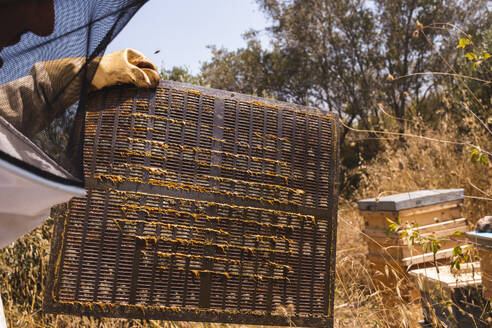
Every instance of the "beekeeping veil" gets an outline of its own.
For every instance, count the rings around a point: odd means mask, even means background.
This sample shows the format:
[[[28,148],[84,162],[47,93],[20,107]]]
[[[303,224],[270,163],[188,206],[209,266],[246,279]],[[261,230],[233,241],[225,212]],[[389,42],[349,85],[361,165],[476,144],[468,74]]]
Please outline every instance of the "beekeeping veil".
[[[39,222],[39,218],[45,217],[51,205],[68,200],[71,196],[84,194],[81,166],[81,154],[84,108],[91,81],[98,66],[98,57],[102,56],[107,46],[147,0],[0,0],[0,9],[4,14],[12,12],[18,6],[32,9],[41,6],[45,9],[38,12],[21,11],[18,18],[7,17],[22,20],[31,15],[31,23],[37,27],[47,26],[48,33],[37,33],[18,31],[22,36],[19,43],[0,49],[0,114],[0,181],[0,216],[7,214],[9,222],[3,220],[2,224],[10,224],[31,219],[34,228]],[[68,66],[61,58],[78,58]],[[18,197],[25,199],[25,208],[19,209]],[[24,226],[19,228],[19,232],[26,230]],[[6,238],[0,234],[0,241]],[[0,248],[6,244],[0,242]],[[71,73],[64,74],[64,69]],[[51,10],[45,10],[47,5]]]

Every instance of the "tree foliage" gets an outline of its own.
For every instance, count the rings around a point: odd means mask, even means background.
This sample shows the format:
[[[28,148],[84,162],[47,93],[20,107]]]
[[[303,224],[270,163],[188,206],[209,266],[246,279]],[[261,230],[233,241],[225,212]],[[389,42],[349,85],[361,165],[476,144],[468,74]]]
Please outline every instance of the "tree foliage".
[[[363,127],[374,126],[380,118],[380,104],[388,106],[394,116],[403,119],[409,101],[418,102],[425,98],[433,86],[431,77],[419,75],[406,78],[400,78],[417,72],[441,70],[444,66],[436,54],[440,53],[451,61],[454,49],[445,41],[449,36],[447,31],[439,28],[428,30],[425,38],[418,34],[419,24],[427,26],[439,22],[447,22],[478,33],[488,28],[490,14],[487,10],[486,1],[480,0],[471,2],[458,0],[441,1],[435,0],[382,0],[368,1],[360,0],[340,1],[318,0],[257,0],[260,6],[273,23],[269,30],[272,40],[271,49],[263,49],[253,30],[245,34],[247,47],[231,51],[211,47],[213,57],[211,61],[204,64],[202,70],[205,81],[214,87],[259,94],[266,93],[279,99],[303,103],[338,112],[348,125],[356,124]]]
[[[187,67],[174,66],[170,69],[161,68],[160,77],[165,80],[169,80],[188,83],[199,85],[204,85],[204,81],[201,74],[193,75]]]

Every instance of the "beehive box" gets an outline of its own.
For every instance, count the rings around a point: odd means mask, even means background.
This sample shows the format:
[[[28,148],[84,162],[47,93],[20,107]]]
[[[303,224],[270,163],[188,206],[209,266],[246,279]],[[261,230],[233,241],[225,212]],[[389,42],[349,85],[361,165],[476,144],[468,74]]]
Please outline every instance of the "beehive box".
[[[338,119],[336,115],[301,106],[175,82],[162,81],[156,90],[141,90],[120,87],[92,95],[86,119],[86,137],[84,147],[84,163],[88,196],[71,201],[66,217],[55,222],[49,273],[44,302],[46,312],[83,315],[250,324],[332,327],[333,317],[338,172]]]
[[[454,328],[469,327],[488,328],[492,313],[490,305],[481,295],[481,288],[482,277],[480,271],[480,262],[463,264],[459,270],[451,269],[450,264],[437,267],[433,267],[411,270],[409,274],[415,282],[420,292],[425,323]]]
[[[358,201],[359,211],[364,220],[363,234],[368,246],[368,258],[374,265],[376,270],[383,272],[386,265],[390,265],[397,271],[403,274],[409,265],[413,266],[422,267],[433,261],[434,257],[430,249],[425,250],[421,245],[411,245],[407,239],[401,237],[400,232],[394,232],[388,233],[389,220],[395,222],[399,219],[402,225],[410,226],[423,237],[443,238],[444,240],[441,244],[441,250],[436,259],[440,261],[446,261],[451,255],[451,248],[462,244],[461,238],[453,235],[457,231],[465,233],[468,229],[466,219],[461,217],[461,208],[464,198],[463,189],[448,189],[446,190],[427,190],[398,194],[382,197],[377,200],[373,198]]]
[[[481,266],[481,270],[483,289],[483,294],[484,298],[492,302],[492,233],[478,232],[467,232],[466,236],[469,240],[478,250]]]

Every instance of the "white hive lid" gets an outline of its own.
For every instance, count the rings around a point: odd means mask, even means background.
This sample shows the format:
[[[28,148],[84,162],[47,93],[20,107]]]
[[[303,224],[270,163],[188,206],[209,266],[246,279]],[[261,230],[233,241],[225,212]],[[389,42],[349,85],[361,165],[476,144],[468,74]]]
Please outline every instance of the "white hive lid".
[[[464,189],[440,189],[438,190],[423,190],[396,194],[382,197],[378,199],[374,198],[359,200],[358,203],[359,210],[378,211],[398,211],[407,209],[432,205],[457,200],[464,200]]]

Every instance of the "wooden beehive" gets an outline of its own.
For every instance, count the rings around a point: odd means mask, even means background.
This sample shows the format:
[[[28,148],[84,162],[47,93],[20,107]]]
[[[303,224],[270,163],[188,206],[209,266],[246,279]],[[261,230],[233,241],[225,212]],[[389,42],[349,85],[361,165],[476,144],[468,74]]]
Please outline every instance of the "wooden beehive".
[[[446,190],[426,190],[392,195],[379,198],[375,198],[358,201],[359,211],[364,219],[364,227],[363,231],[368,247],[368,258],[377,271],[386,272],[385,266],[389,265],[403,274],[408,266],[417,267],[424,267],[435,260],[445,261],[451,257],[452,248],[463,243],[458,237],[453,235],[457,231],[464,232],[468,230],[466,219],[461,217],[461,208],[464,200],[463,189],[448,189]],[[400,236],[401,232],[394,232],[388,233],[388,228],[390,224],[389,220],[396,222],[400,220],[401,224],[414,229],[422,236],[442,238],[441,250],[434,256],[430,249],[426,249],[421,245],[411,245],[410,241]]]
[[[408,274],[412,277],[420,292],[425,323],[432,324],[436,326],[453,327],[489,327],[487,322],[491,319],[490,304],[481,295],[481,288],[482,277],[480,271],[480,262],[463,264],[459,270],[453,269],[448,265],[411,270]]]
[[[476,248],[478,248],[481,266],[481,270],[483,289],[483,295],[485,299],[492,301],[492,233],[480,232],[467,232],[466,236]]]

